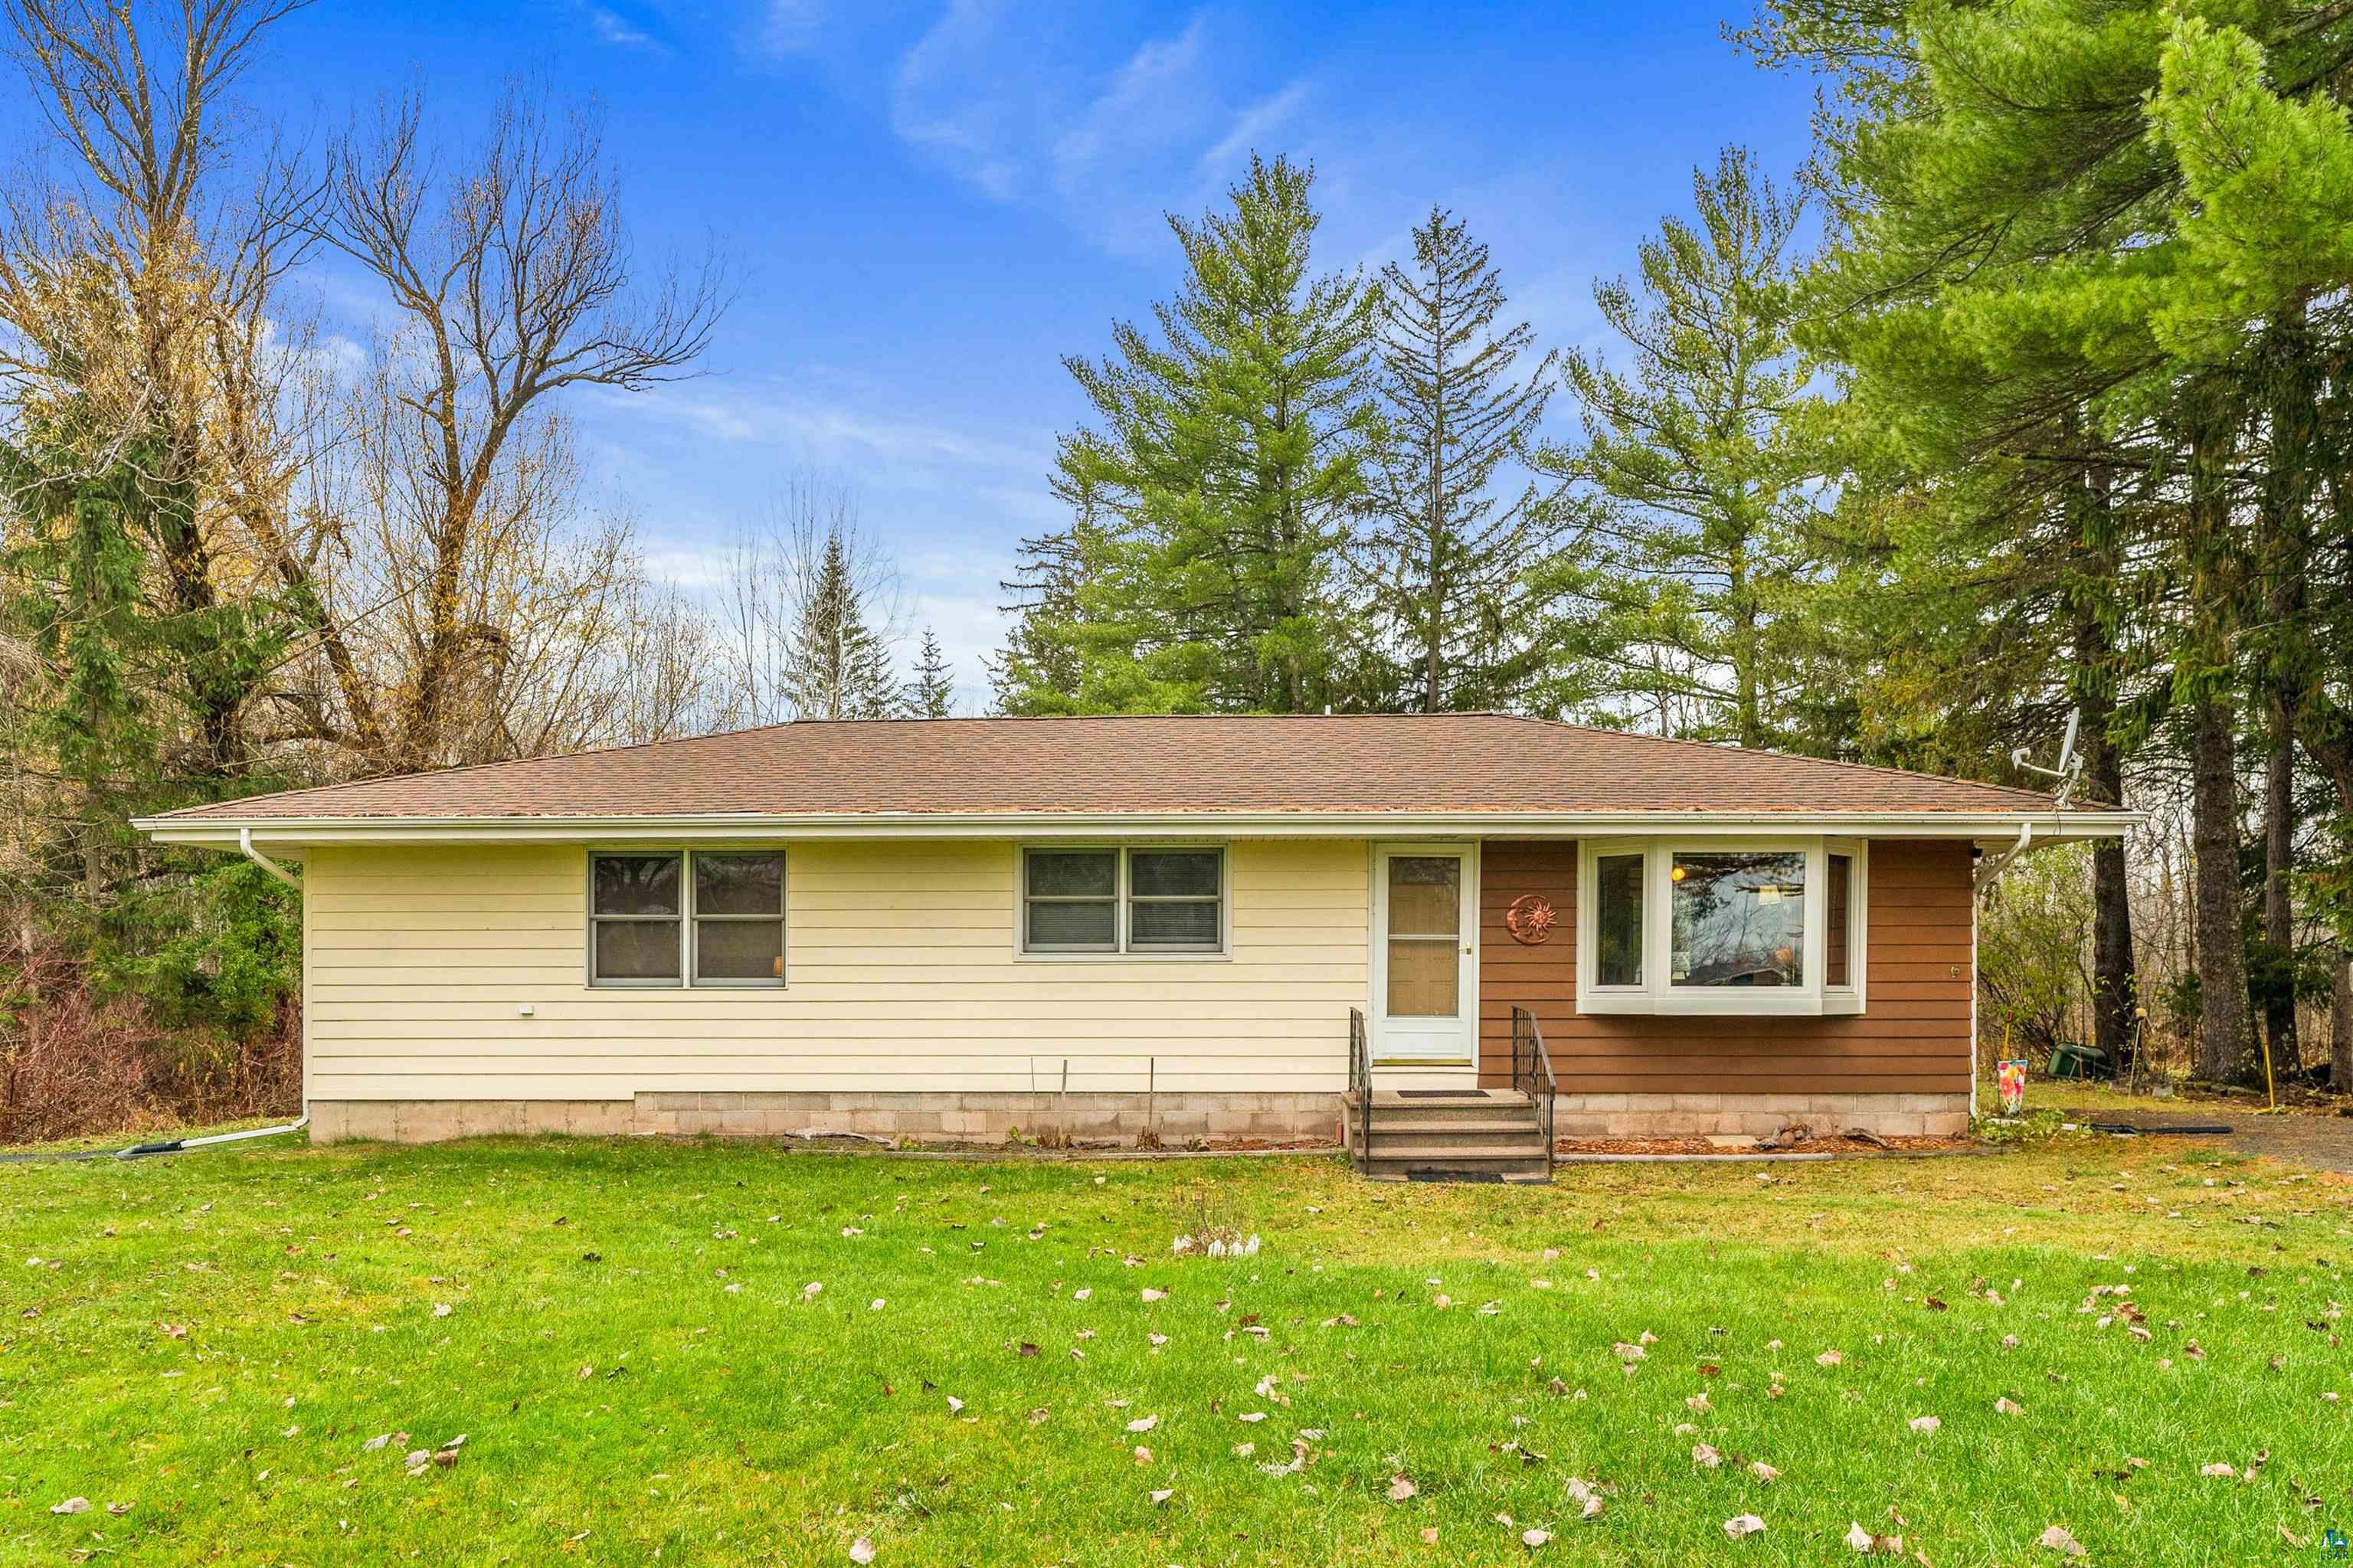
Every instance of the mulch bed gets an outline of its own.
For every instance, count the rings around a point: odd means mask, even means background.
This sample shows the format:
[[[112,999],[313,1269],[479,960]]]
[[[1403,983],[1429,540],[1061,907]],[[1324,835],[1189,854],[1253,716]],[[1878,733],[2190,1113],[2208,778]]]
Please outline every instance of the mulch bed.
[[[1916,1137],[1890,1137],[1873,1142],[1834,1135],[1814,1137],[1792,1144],[1768,1149],[1718,1145],[1703,1137],[1632,1139],[1556,1139],[1556,1151],[1565,1154],[1655,1155],[1844,1154],[1944,1152],[1978,1148],[1978,1140],[1968,1136]]]

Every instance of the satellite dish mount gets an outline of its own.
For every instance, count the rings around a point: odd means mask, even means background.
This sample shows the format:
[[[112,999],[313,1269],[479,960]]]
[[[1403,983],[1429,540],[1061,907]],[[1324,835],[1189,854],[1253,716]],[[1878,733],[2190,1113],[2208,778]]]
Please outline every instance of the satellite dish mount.
[[[2076,750],[2082,714],[2078,710],[2070,713],[2065,727],[2057,768],[2045,768],[2028,760],[2028,748],[2021,747],[2010,751],[2009,759],[2014,768],[2048,777],[2059,781],[2054,796],[2057,806],[2065,807],[2081,775],[2082,760]]]

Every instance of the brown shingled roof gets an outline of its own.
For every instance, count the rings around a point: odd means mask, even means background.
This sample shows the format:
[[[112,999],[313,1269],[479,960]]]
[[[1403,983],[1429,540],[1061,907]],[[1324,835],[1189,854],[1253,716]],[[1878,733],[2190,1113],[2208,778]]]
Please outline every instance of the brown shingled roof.
[[[730,734],[290,791],[171,812],[168,822],[748,816],[1237,813],[1405,815],[1583,812],[1737,813],[2048,812],[2052,801],[2041,793],[1885,768],[1594,729],[1496,714],[1443,715],[1242,715],[800,722]]]

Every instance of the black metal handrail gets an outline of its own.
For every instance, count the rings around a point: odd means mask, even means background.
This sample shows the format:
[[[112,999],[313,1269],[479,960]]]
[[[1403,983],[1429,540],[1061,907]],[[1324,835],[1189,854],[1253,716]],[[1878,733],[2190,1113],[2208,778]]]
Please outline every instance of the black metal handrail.
[[[1549,1171],[1555,1161],[1554,1102],[1558,1089],[1539,1025],[1531,1010],[1515,1005],[1512,1010],[1512,1086],[1538,1099],[1540,1122]]]
[[[1357,1115],[1357,1135],[1355,1140],[1356,1162],[1361,1169],[1370,1159],[1369,1139],[1371,1124],[1372,1086],[1367,1029],[1364,1012],[1353,1006],[1349,1011],[1349,1083]]]

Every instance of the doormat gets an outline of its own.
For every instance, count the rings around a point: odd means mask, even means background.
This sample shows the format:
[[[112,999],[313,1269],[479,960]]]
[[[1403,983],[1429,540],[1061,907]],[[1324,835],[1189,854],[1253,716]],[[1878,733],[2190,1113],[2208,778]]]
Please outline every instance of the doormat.
[[[1406,1179],[1410,1182],[1463,1183],[1504,1183],[1502,1173],[1492,1171],[1454,1171],[1440,1169],[1409,1169]]]
[[[1399,1098],[1482,1098],[1489,1097],[1487,1091],[1481,1089],[1405,1088],[1394,1091]]]

